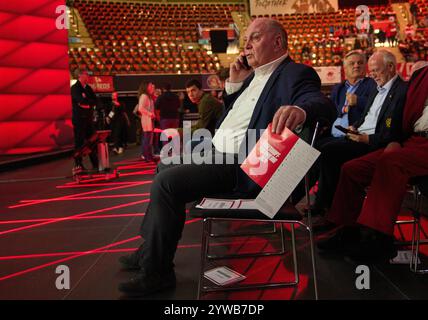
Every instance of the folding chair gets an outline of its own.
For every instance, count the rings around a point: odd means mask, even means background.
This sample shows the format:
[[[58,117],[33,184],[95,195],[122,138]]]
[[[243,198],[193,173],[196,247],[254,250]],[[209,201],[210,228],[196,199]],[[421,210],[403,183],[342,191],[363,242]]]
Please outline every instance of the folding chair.
[[[287,201],[273,219],[268,219],[264,214],[257,210],[251,210],[243,209],[239,210],[219,209],[200,209],[195,207],[196,202],[189,210],[190,216],[203,218],[202,227],[202,245],[201,250],[200,273],[197,298],[200,299],[201,294],[211,292],[262,289],[285,287],[297,287],[299,283],[299,272],[297,258],[295,228],[296,224],[308,232],[309,236],[310,251],[313,275],[313,280],[315,299],[318,299],[317,279],[312,226],[311,213],[310,209],[308,210],[306,223],[302,222],[303,217],[294,206]],[[218,286],[204,286],[204,274],[207,261],[217,259],[242,258],[267,256],[278,255],[286,255],[283,227],[284,223],[290,225],[291,233],[291,248],[292,254],[294,279],[290,281],[267,282],[251,284],[237,284],[220,287]],[[228,234],[216,234],[212,232],[212,224],[216,222],[253,222],[269,224],[273,224],[273,231],[262,233],[263,234],[276,232],[276,224],[280,225],[279,232],[281,240],[281,249],[275,252],[263,253],[265,252],[227,255],[211,255],[209,252],[209,243],[210,239],[220,237],[233,237],[253,234],[238,233]],[[307,174],[305,177],[305,190],[307,207],[310,208],[309,187],[309,178]],[[311,146],[313,146],[319,130],[319,125],[317,122],[311,141]]]

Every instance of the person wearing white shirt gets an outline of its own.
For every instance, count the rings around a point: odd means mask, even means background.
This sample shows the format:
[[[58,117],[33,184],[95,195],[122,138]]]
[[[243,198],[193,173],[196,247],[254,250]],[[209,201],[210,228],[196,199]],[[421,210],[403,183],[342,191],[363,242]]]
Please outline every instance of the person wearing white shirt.
[[[321,154],[319,161],[320,174],[318,184],[318,191],[316,196],[315,211],[322,215],[330,208],[337,185],[342,165],[346,162],[378,149],[386,146],[391,141],[391,130],[393,130],[392,120],[396,113],[401,113],[404,106],[407,89],[407,84],[396,74],[396,60],[394,55],[386,50],[378,50],[369,58],[368,65],[370,77],[374,79],[377,85],[377,89],[369,96],[367,104],[360,119],[354,124],[348,127],[353,133],[348,133],[345,138],[340,138],[325,144],[320,148]],[[317,225],[315,229],[324,228],[324,221],[321,221],[319,226]]]
[[[287,33],[279,22],[266,18],[254,19],[246,30],[244,52],[230,66],[230,76],[226,84],[228,93],[224,98],[226,109],[213,140],[214,150],[213,157],[219,154],[237,156],[245,145],[250,130],[257,132],[257,136],[272,123],[272,132],[279,134],[287,127],[291,130],[304,126],[309,127],[313,126],[320,116],[333,123],[335,116],[334,105],[320,92],[321,81],[315,71],[310,67],[293,62],[288,55],[287,44]],[[247,197],[260,190],[259,186],[246,176],[238,163],[165,164],[161,162],[157,168],[157,173],[152,184],[149,204],[141,228],[141,236],[145,239],[139,249],[130,255],[121,257],[120,262],[124,269],[141,269],[139,273],[129,281],[120,284],[119,291],[129,295],[145,295],[170,288],[175,286],[174,257],[184,226],[186,216],[185,209],[186,203],[218,194],[241,192]],[[249,69],[243,64],[243,54],[248,61]]]
[[[348,162],[343,166],[338,186],[331,209],[326,218],[338,228],[337,232],[331,237],[319,243],[318,247],[325,251],[345,252],[349,258],[360,263],[373,262],[379,260],[386,261],[396,256],[397,250],[394,244],[394,227],[405,196],[409,179],[423,176],[426,182],[428,171],[428,67],[424,67],[413,74],[409,82],[406,104],[402,113],[392,120],[401,124],[392,134],[392,141],[385,147],[361,157]]]

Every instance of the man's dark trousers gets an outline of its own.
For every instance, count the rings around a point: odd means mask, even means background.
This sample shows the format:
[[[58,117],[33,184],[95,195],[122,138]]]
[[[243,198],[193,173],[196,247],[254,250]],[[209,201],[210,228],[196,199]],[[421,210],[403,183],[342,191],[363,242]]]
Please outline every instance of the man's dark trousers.
[[[319,147],[321,154],[319,161],[321,170],[320,171],[318,190],[316,197],[316,204],[321,207],[330,208],[333,198],[339,179],[341,167],[346,162],[364,155],[372,151],[372,147],[367,144],[355,142],[344,138],[332,138],[331,140],[327,139],[325,144]]]
[[[79,150],[84,146],[85,142],[89,140],[92,135],[94,134],[94,130],[92,122],[92,118],[81,117],[77,121],[73,121],[74,137],[75,146],[75,150]],[[98,166],[97,145],[94,145],[91,150],[91,152],[89,155],[91,163],[94,168],[97,168]],[[80,156],[75,158],[75,164],[82,167],[82,157]]]
[[[140,266],[150,273],[154,272],[165,274],[171,271],[174,266],[173,260],[185,223],[185,204],[203,197],[212,197],[222,193],[231,193],[236,183],[236,164],[191,164],[165,165],[160,163],[157,168],[157,173],[152,184],[150,200],[139,234],[145,239],[139,250],[141,255]]]

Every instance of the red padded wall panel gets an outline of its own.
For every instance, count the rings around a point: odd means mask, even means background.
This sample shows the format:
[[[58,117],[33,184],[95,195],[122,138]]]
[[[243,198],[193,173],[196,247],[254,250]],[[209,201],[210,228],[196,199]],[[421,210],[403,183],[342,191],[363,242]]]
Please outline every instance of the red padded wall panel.
[[[2,143],[0,150],[0,154],[14,154],[25,153],[31,150],[31,152],[43,152],[50,151],[54,149],[59,149],[65,144],[69,142],[69,138],[72,133],[71,120],[67,119],[67,120],[43,121],[20,121],[0,122],[0,137],[7,137]]]
[[[22,0],[18,1],[0,1],[0,8],[0,75],[0,150],[0,154],[12,154],[42,152],[60,149],[72,145],[71,106],[68,63],[68,35],[65,29],[60,30],[56,28],[57,13],[56,7],[66,4],[64,0]]]

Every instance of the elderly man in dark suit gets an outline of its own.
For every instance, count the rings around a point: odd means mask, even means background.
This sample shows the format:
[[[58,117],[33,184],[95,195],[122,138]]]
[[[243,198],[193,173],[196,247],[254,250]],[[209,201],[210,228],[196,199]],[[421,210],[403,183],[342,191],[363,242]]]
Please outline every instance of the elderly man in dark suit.
[[[341,228],[331,237],[320,242],[318,246],[321,250],[345,254],[354,260],[366,262],[378,259],[386,259],[393,258],[396,252],[393,242],[393,234],[395,222],[405,195],[407,183],[411,177],[428,175],[428,67],[424,67],[413,74],[409,84],[406,102],[403,113],[397,113],[392,122],[398,122],[392,134],[392,140],[386,147],[346,163],[342,168],[339,183],[333,201],[332,207],[327,216],[328,220]]]
[[[376,89],[376,82],[371,78],[366,76],[367,60],[365,54],[360,50],[354,50],[347,53],[344,59],[343,66],[346,80],[334,86],[331,93],[331,98],[336,107],[338,116],[334,124],[340,125],[346,127],[355,123],[361,118],[368,100],[374,89]],[[342,137],[346,134],[338,130],[333,125],[331,133],[333,137]]]
[[[226,91],[225,104],[227,108],[212,142],[215,149],[214,153],[235,158],[242,152],[245,157],[252,148],[252,143],[246,148],[247,137],[255,131],[258,139],[261,130],[266,128],[272,122],[272,130],[280,134],[285,127],[294,130],[299,127],[312,125],[318,117],[324,117],[332,122],[335,118],[334,106],[320,91],[320,79],[312,68],[294,63],[288,55],[287,44],[287,34],[281,24],[274,20],[262,18],[253,21],[246,31],[244,53],[231,66],[229,79],[226,83]],[[152,186],[150,200],[141,229],[141,235],[144,241],[138,250],[129,256],[121,257],[120,262],[125,269],[141,269],[137,276],[119,286],[122,292],[132,295],[143,295],[175,286],[174,256],[185,223],[185,204],[205,196],[238,191],[249,195],[261,189],[243,173],[238,162],[230,164],[182,164],[170,165],[160,164]],[[244,56],[248,61],[249,67],[245,67]]]
[[[72,122],[74,131],[75,151],[78,151],[92,135],[95,132],[93,122],[93,107],[96,106],[96,95],[88,83],[88,71],[76,69],[74,72],[75,77],[78,79],[75,84],[71,86],[72,108]],[[96,146],[93,146],[89,155],[93,169],[97,169],[98,165],[98,159]],[[79,155],[75,157],[75,170],[83,169],[82,156]]]
[[[376,88],[376,83],[371,77],[366,77],[367,61],[365,53],[360,50],[352,50],[345,55],[343,65],[346,80],[334,86],[331,93],[331,99],[335,104],[338,116],[331,129],[330,135],[321,139],[315,144],[319,150],[324,145],[345,137],[347,134],[339,130],[334,126],[339,125],[346,128],[360,120],[367,104],[368,100]],[[319,165],[315,165],[311,174],[312,184],[318,179],[318,187],[322,191],[316,194],[315,201],[312,207],[312,214],[316,215],[323,214],[326,206],[323,192],[323,180],[319,178]]]
[[[370,57],[368,64],[370,74],[377,84],[377,90],[373,91],[369,98],[362,115],[358,121],[348,128],[352,131],[343,138],[333,140],[320,146],[321,155],[319,160],[320,168],[319,186],[317,196],[317,207],[326,210],[330,207],[339,177],[341,167],[345,162],[361,156],[378,149],[384,147],[389,143],[391,138],[392,120],[394,114],[401,112],[404,105],[407,89],[407,85],[399,76],[396,72],[396,60],[393,54],[385,50],[379,50]],[[323,221],[319,227],[323,226],[328,227]]]

